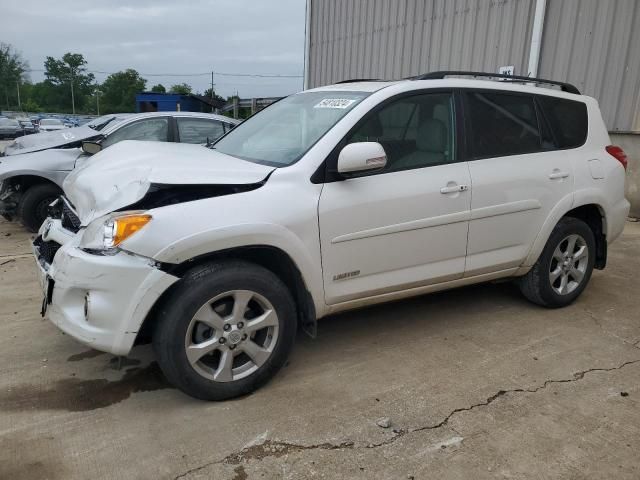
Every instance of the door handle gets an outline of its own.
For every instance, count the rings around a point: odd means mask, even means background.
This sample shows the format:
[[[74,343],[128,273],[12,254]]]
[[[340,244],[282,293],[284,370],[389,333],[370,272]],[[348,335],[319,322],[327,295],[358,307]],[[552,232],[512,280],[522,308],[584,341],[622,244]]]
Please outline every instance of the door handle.
[[[550,174],[549,175],[549,179],[559,179],[566,178],[569,176],[569,172],[559,171],[560,170],[555,170]]]
[[[461,192],[469,190],[467,185],[451,185],[449,186],[443,187],[440,189],[440,193],[445,194]]]

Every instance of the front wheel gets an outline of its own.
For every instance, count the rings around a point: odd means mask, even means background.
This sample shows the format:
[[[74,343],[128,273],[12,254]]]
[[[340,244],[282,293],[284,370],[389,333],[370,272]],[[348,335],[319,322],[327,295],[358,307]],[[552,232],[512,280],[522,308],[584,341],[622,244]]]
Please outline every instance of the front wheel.
[[[526,298],[535,303],[550,308],[556,308],[565,306],[571,303],[582,293],[589,281],[593,270],[595,259],[595,237],[589,226],[581,220],[570,217],[564,217],[556,226],[552,232],[542,253],[536,263],[528,273],[519,279],[519,287]]]
[[[47,219],[48,213],[49,205],[59,197],[62,193],[61,189],[52,184],[38,184],[29,188],[23,195],[18,206],[18,215],[24,227],[29,231],[34,233],[38,231],[43,222]]]
[[[153,336],[153,344],[160,367],[169,381],[188,395],[205,400],[224,400],[252,392],[273,377],[284,364],[293,346],[297,326],[295,304],[287,288],[277,276],[265,268],[244,261],[227,261],[194,268],[174,288],[160,310],[157,326]]]

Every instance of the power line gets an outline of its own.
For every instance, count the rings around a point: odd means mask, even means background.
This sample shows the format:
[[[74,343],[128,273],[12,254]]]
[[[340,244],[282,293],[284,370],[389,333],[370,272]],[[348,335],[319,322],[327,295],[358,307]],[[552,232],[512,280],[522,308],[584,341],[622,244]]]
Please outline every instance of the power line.
[[[241,73],[219,72],[210,72],[196,73],[144,73],[138,72],[140,76],[151,77],[189,77],[208,76],[212,74],[220,76],[241,77],[264,78],[302,78],[302,75],[271,74],[259,74]],[[111,72],[92,70],[85,70],[89,73],[110,75],[119,72]],[[47,70],[41,69],[30,69],[26,72],[44,72]]]

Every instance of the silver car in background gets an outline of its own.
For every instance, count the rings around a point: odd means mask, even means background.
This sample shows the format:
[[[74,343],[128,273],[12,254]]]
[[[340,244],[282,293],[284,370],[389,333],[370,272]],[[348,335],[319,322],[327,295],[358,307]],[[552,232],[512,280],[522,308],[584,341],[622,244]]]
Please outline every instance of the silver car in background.
[[[24,135],[24,131],[21,125],[17,120],[13,119],[4,118],[0,118],[0,139],[12,139]]]
[[[40,120],[39,127],[40,131],[45,132],[53,131],[62,130],[66,128],[62,121],[58,119],[52,118],[48,118]]]
[[[207,144],[215,141],[238,124],[238,120],[214,114],[187,112],[154,112],[135,114],[115,114],[97,119],[84,126],[22,137],[8,146],[0,160],[0,214],[8,220],[19,219],[28,230],[35,232],[46,218],[49,206],[62,192],[62,181],[80,163],[99,151],[123,140],[138,140],[200,144]]]

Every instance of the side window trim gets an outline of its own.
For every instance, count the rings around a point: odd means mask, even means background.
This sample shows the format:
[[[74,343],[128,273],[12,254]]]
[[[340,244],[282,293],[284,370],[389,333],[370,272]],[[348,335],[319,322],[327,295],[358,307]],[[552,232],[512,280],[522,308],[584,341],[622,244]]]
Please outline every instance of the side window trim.
[[[346,180],[337,174],[337,160],[339,153],[346,144],[348,138],[362,126],[369,119],[371,115],[376,114],[388,105],[402,99],[416,96],[432,94],[450,94],[452,98],[452,106],[454,113],[452,120],[454,122],[453,131],[455,136],[453,158],[450,163],[458,163],[462,161],[459,152],[459,131],[456,96],[456,89],[448,88],[431,88],[427,89],[412,90],[395,95],[384,100],[371,109],[362,117],[358,121],[342,138],[319,166],[310,178],[311,183],[317,184],[328,183]],[[392,172],[375,173],[363,176],[379,175]],[[414,168],[400,171],[416,170]]]

